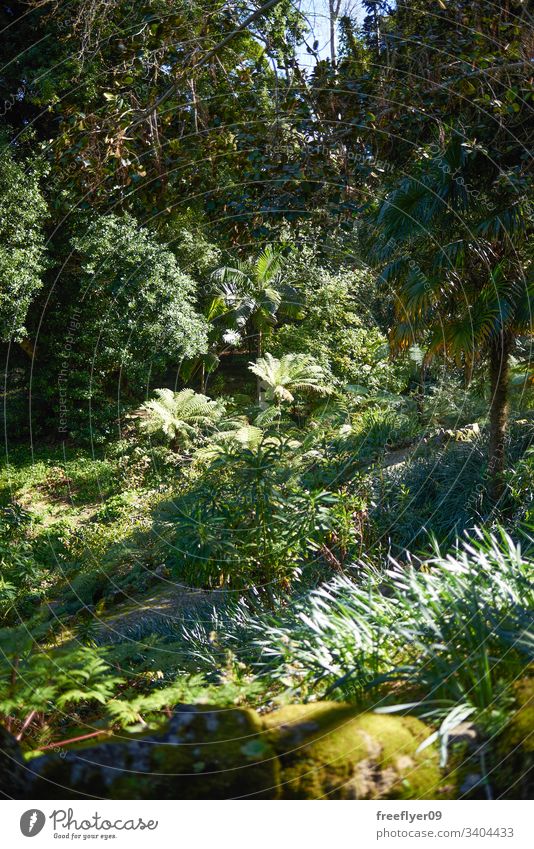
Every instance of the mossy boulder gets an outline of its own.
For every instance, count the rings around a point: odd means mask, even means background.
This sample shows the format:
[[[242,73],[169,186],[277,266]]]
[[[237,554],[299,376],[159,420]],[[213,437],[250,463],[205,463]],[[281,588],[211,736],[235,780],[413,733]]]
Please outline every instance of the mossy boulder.
[[[516,708],[503,732],[498,739],[493,758],[494,763],[491,772],[490,781],[500,797],[512,799],[533,799],[534,792],[534,676],[530,676],[518,682],[515,688]]]
[[[221,799],[241,797],[262,798],[278,798],[279,764],[257,714],[247,709],[218,709],[205,706],[181,705],[174,710],[174,715],[163,732],[150,735],[118,735],[99,745],[79,746],[65,751],[39,757],[30,762],[34,777],[28,796],[32,798],[75,798],[94,797],[120,799]]]
[[[358,714],[353,707],[335,703],[322,703],[288,706],[266,717],[265,722],[271,733],[271,739],[281,763],[282,798],[313,799],[422,799],[443,798],[439,791],[441,779],[436,752],[430,747],[418,753],[419,746],[430,733],[425,725],[415,718],[366,713]]]
[[[444,798],[442,779],[434,747],[418,750],[430,731],[416,718],[357,712],[353,706],[327,702],[305,705],[288,706],[261,718],[252,710],[238,708],[224,709],[207,706],[181,705],[175,708],[171,719],[163,730],[149,734],[118,734],[101,743],[81,745],[39,756],[28,762],[25,768],[32,777],[21,798],[200,799],[258,798],[269,799],[423,799]]]

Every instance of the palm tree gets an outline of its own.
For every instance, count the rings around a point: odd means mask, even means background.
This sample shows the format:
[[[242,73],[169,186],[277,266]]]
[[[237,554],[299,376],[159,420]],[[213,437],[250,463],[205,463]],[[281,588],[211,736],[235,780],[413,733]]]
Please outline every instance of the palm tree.
[[[331,390],[326,384],[326,376],[321,366],[308,355],[294,353],[283,355],[279,360],[270,354],[266,353],[263,357],[258,358],[256,362],[249,364],[249,368],[258,378],[262,394],[266,401],[272,402],[279,408],[285,403],[292,404],[295,399],[294,394],[300,392],[321,395],[328,395]]]
[[[302,300],[297,290],[283,281],[283,254],[271,246],[267,246],[256,258],[246,262],[238,261],[231,266],[220,267],[211,275],[215,286],[215,296],[208,311],[208,318],[226,331],[237,331],[250,337],[254,335],[257,341],[256,352],[258,356],[262,356],[264,336],[276,325],[279,314],[294,318],[302,318]]]
[[[401,180],[371,213],[368,239],[370,260],[382,268],[380,279],[394,288],[396,299],[396,320],[390,335],[394,349],[408,349],[419,337],[427,342],[426,360],[440,350],[471,371],[475,362],[485,360],[489,365],[490,401],[489,473],[490,493],[497,502],[504,494],[505,442],[508,414],[509,359],[517,334],[532,334],[533,284],[526,279],[526,246],[529,218],[525,191],[518,188],[519,181],[506,183],[499,174],[492,174],[492,164],[486,154],[454,138],[439,155],[420,159],[411,175]],[[487,186],[486,193],[479,192],[480,185]]]
[[[143,430],[148,433],[162,433],[167,439],[174,450],[191,445],[204,434],[211,433],[222,418],[224,413],[224,405],[219,401],[213,401],[206,396],[198,393],[191,389],[186,389],[176,392],[166,388],[154,390],[156,397],[142,405],[135,415],[141,420]]]

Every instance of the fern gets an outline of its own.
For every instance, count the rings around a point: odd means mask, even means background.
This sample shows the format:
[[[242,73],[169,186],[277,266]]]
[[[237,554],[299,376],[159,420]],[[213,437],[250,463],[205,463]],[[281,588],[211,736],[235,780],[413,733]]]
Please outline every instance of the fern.
[[[332,391],[326,384],[326,376],[322,367],[310,356],[303,354],[287,354],[278,359],[267,352],[264,357],[260,357],[255,363],[249,363],[249,370],[256,375],[265,394],[265,399],[279,406],[285,403],[293,403],[295,399],[294,393],[300,392],[321,395],[327,395]]]
[[[213,431],[216,425],[221,419],[224,413],[224,404],[220,401],[213,401],[206,396],[198,393],[191,389],[185,389],[176,393],[168,389],[159,389],[155,392],[156,398],[144,403],[136,415],[141,421],[141,427],[148,434],[162,434],[168,442],[176,448],[187,448],[203,435]]]
[[[0,713],[13,719],[22,719],[30,710],[50,715],[57,711],[64,711],[82,703],[98,702],[105,705],[114,695],[118,687],[124,683],[124,679],[114,673],[106,658],[106,650],[86,647],[53,649],[37,651],[30,646],[22,646],[19,654],[15,653],[17,644],[9,634],[5,635],[14,647],[9,654],[2,650],[0,665]]]

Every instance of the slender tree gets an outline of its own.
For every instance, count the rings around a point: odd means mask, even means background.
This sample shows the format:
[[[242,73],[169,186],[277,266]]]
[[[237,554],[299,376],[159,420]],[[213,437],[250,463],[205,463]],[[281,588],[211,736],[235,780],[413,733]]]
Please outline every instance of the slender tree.
[[[231,329],[256,339],[256,352],[258,356],[262,355],[264,338],[277,323],[279,317],[292,318],[303,318],[303,297],[296,288],[284,281],[284,256],[278,249],[269,245],[253,259],[246,261],[237,261],[231,266],[221,266],[212,275],[215,293],[208,311],[209,318],[225,330]]]
[[[381,269],[381,279],[395,291],[396,319],[390,335],[395,349],[409,348],[419,337],[427,341],[427,359],[441,350],[471,370],[475,361],[486,361],[489,369],[490,406],[489,469],[491,495],[496,502],[503,496],[508,398],[509,359],[517,334],[532,334],[534,290],[528,253],[528,240],[532,225],[525,189],[519,181],[503,180],[503,175],[495,170],[488,155],[453,135],[448,144],[435,156],[424,150],[409,176],[400,180],[374,208],[368,234],[369,256]],[[489,186],[490,191],[481,193],[475,185]]]

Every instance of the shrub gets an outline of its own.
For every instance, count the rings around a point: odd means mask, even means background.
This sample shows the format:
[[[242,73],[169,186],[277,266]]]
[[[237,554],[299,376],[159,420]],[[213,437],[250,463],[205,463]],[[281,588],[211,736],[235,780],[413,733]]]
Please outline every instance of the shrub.
[[[484,439],[478,438],[469,443],[451,443],[429,452],[423,444],[413,455],[407,456],[402,464],[383,469],[377,468],[373,476],[373,505],[371,517],[383,542],[388,543],[396,554],[408,549],[412,551],[427,545],[431,535],[444,545],[453,543],[456,536],[473,528],[491,515],[492,505],[487,502],[487,482],[485,472],[487,465]]]
[[[98,437],[117,431],[117,386],[127,411],[142,400],[149,379],[161,380],[170,366],[177,368],[184,357],[194,357],[206,350],[207,336],[205,320],[195,311],[194,300],[196,286],[193,280],[179,268],[174,255],[157,241],[153,234],[129,216],[107,215],[91,219],[86,227],[81,219],[77,222],[80,233],[72,239],[72,253],[63,279],[59,281],[57,294],[50,299],[47,315],[47,334],[43,340],[43,357],[56,364],[38,375],[40,392],[58,411],[57,378],[52,369],[64,369],[62,385],[64,426],[69,434]]]
[[[394,563],[384,576],[369,567],[359,571],[358,584],[341,577],[312,593],[308,600],[294,608],[288,620],[267,628],[256,639],[270,672],[290,679],[293,685],[345,696],[388,682],[414,689],[422,695],[419,706],[425,715],[441,719],[459,705],[475,711],[478,720],[490,728],[503,722],[512,683],[533,658],[533,635],[531,629],[531,612],[534,605],[534,563],[521,554],[519,547],[503,532],[499,535],[480,534],[446,557],[437,554],[420,568]],[[392,690],[385,698],[399,701]]]
[[[19,340],[26,335],[25,324],[28,310],[36,294],[42,285],[42,274],[46,265],[45,251],[44,220],[47,215],[47,207],[39,187],[39,163],[35,162],[24,165],[15,162],[8,148],[2,143],[3,150],[0,155],[0,292],[0,340],[7,341],[14,339]]]
[[[302,294],[304,319],[281,324],[272,334],[269,343],[270,351],[278,358],[290,352],[310,355],[320,364],[332,383],[341,386],[347,383],[360,383],[372,390],[387,389],[398,391],[406,385],[406,367],[403,361],[390,361],[387,339],[377,320],[380,312],[375,281],[367,271],[345,268],[340,271],[331,271],[326,264],[321,265],[313,251],[306,247],[300,252],[293,252],[287,259],[286,278]]]
[[[218,444],[215,456],[190,491],[161,506],[156,513],[156,534],[167,541],[162,555],[178,579],[196,585],[242,587],[286,584],[305,564],[316,560],[316,548],[327,539],[332,527],[331,510],[337,495],[303,487],[299,481],[303,450],[299,442],[287,436],[267,434],[258,441],[241,442],[237,439]]]

